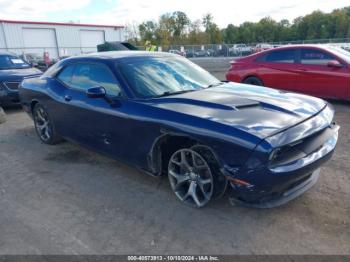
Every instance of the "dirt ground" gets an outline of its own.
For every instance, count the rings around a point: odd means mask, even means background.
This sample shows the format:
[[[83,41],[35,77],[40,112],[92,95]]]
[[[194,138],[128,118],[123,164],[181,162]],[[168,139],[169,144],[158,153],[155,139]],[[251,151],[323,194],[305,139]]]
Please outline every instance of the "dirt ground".
[[[32,122],[29,117],[18,108],[6,109],[7,121],[0,126],[0,254],[258,254],[350,254],[350,114],[350,103],[333,102],[336,109],[336,120],[341,127],[338,146],[333,159],[324,165],[318,183],[304,195],[282,207],[266,210],[253,209],[229,205],[227,195],[202,209],[189,208],[180,203],[170,189],[167,178],[153,178],[119,162],[99,155],[67,142],[54,146],[43,145],[36,136]]]

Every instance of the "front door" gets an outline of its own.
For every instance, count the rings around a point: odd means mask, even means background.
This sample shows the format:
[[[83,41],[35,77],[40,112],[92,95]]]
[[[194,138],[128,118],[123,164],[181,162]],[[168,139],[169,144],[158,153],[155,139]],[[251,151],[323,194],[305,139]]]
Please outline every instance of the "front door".
[[[56,78],[65,86],[64,97],[64,101],[61,108],[64,112],[65,130],[61,131],[66,137],[94,150],[112,155],[116,157],[120,157],[119,147],[115,145],[120,145],[125,135],[123,125],[124,117],[122,112],[125,101],[122,95],[119,83],[110,70],[106,65],[98,63],[78,63],[65,68]],[[89,88],[99,86],[106,88],[106,92],[109,99],[99,98],[88,98],[86,92]]]

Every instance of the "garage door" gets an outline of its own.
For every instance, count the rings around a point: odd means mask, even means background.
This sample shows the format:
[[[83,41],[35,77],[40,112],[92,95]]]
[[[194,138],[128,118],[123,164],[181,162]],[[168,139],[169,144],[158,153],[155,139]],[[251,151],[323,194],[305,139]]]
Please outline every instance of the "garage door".
[[[81,47],[84,54],[85,53],[96,52],[97,50],[97,45],[101,44],[105,42],[105,38],[104,31],[100,30],[80,30]]]
[[[26,50],[25,52],[30,53],[37,53],[41,55],[46,51],[50,53],[50,58],[56,58],[58,57],[57,48],[57,44],[55,30],[53,29],[28,28],[23,28],[23,32],[24,46]]]

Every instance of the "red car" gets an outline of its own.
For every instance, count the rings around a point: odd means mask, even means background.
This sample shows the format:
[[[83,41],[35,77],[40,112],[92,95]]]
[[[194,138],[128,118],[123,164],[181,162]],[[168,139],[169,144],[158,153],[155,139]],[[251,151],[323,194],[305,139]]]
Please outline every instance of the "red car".
[[[303,93],[325,98],[338,98],[346,100],[350,100],[350,52],[337,47],[310,45],[299,45],[297,46],[292,46],[276,48],[242,58],[233,61],[229,70],[226,75],[227,80],[236,82],[240,82],[248,84],[266,86],[279,89]]]

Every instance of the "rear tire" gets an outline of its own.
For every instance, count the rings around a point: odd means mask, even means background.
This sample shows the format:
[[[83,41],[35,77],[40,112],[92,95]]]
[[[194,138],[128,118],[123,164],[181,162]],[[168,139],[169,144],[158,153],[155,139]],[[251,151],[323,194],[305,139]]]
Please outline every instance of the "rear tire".
[[[251,85],[262,86],[263,86],[263,82],[259,78],[255,77],[251,76],[253,77],[247,77],[247,78],[243,80],[243,83]]]
[[[46,109],[40,104],[36,104],[33,109],[33,116],[36,132],[41,141],[46,144],[53,145],[60,143],[62,139],[58,134],[49,115],[48,114]]]

